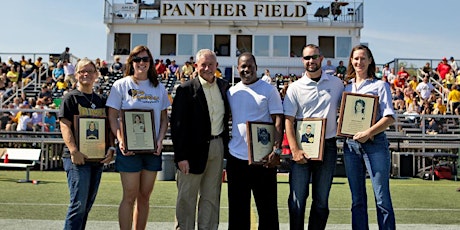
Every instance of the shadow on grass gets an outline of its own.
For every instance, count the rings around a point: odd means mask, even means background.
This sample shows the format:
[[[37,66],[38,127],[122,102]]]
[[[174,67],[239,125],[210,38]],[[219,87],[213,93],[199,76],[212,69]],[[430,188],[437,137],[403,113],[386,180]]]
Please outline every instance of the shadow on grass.
[[[348,183],[345,182],[334,182],[333,180],[332,184],[335,185],[343,185]]]
[[[332,184],[335,185],[333,184],[340,185],[346,184],[346,182],[334,182],[333,180]],[[289,184],[289,181],[279,181],[276,183],[281,184]],[[311,185],[311,182],[310,183]]]
[[[391,177],[391,179],[402,180],[409,180],[410,179],[417,178],[419,177]]]
[[[8,178],[0,178],[0,181],[5,182],[9,182],[20,183],[18,182],[19,180],[18,179]]]
[[[0,178],[0,182],[8,182],[20,184],[36,184],[36,185],[43,184],[61,184],[64,182],[54,181],[47,181],[37,180],[31,179],[30,181],[26,182],[25,179],[11,178]],[[34,182],[35,180],[35,183]]]

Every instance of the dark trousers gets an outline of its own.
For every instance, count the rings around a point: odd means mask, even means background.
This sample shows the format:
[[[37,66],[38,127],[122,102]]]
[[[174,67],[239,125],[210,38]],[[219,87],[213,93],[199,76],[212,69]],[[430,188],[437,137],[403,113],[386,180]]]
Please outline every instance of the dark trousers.
[[[248,160],[241,160],[231,156],[227,160],[226,170],[227,174],[228,186],[229,220],[229,230],[250,230],[251,191],[252,191],[257,209],[259,222],[258,229],[269,230],[279,230],[277,199],[277,173],[276,169],[270,169],[260,166],[248,165]]]

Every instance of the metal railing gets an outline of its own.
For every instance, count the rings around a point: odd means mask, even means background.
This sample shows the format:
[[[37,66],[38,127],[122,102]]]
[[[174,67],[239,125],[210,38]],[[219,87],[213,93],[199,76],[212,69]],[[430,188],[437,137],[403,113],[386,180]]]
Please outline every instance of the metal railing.
[[[45,62],[42,62],[43,66],[36,71],[33,72],[27,76],[23,77],[23,79],[27,78],[31,78],[31,81],[24,85],[22,85],[22,82],[14,85],[3,92],[0,96],[0,106],[2,107],[13,100],[14,98],[19,97],[24,97],[24,91],[28,86],[33,86],[33,91],[39,91],[43,82],[41,78],[46,79],[48,73],[49,63]],[[13,60],[19,60],[21,56],[32,56],[32,59],[35,63],[36,58],[41,57],[45,59],[44,57],[48,57],[53,54],[47,53],[0,53],[0,56],[9,56],[13,58]],[[74,63],[79,59],[71,53],[70,58],[72,63]]]
[[[28,78],[32,79],[24,85],[22,81],[17,84],[15,84],[10,88],[5,91],[2,97],[0,97],[0,103],[1,107],[2,107],[12,101],[13,101],[14,98],[23,96],[25,92],[25,89],[29,87],[30,86],[32,86],[34,91],[38,91],[41,81],[40,79],[43,74],[46,74],[46,70],[40,69],[38,73],[34,71],[24,78],[22,79]]]
[[[422,81],[423,77],[421,70],[426,63],[429,63],[433,71],[437,66],[441,59],[429,58],[397,58],[387,63],[390,67],[395,69],[395,74],[398,72],[401,66],[404,66],[407,72],[409,72],[411,76],[417,76],[418,81]],[[435,93],[441,97],[444,103],[445,101],[446,103],[449,90],[440,82],[431,76],[429,79],[435,88]],[[448,112],[452,113],[450,106],[447,106]]]
[[[458,135],[460,141],[460,128],[459,121],[460,117],[456,115],[445,115],[423,114],[396,114],[397,120],[387,129],[392,132],[398,132],[402,135],[405,135],[409,133],[422,135],[428,138],[436,134],[431,132],[427,129],[427,125],[430,120],[433,119],[437,122],[441,130],[437,133],[441,134]]]
[[[408,150],[418,152],[431,151],[435,152],[440,151],[452,153],[458,153],[460,150],[460,135],[459,116],[451,115],[413,115],[397,114],[397,119],[395,123],[389,127],[386,132],[390,143],[390,150],[395,151]],[[51,132],[43,132],[43,130],[38,132],[30,131],[0,131],[0,144],[4,147],[16,147],[20,148],[24,146],[29,147],[34,146],[42,149],[42,161],[41,170],[47,170],[62,166],[61,158],[64,145],[64,141],[59,131]],[[444,121],[445,126],[450,125],[440,133],[428,132],[425,125],[430,118]],[[166,151],[173,151],[172,142],[170,136],[170,128],[163,143]],[[15,111],[43,112],[48,111],[56,112],[59,110],[41,110],[24,109]],[[342,151],[343,139],[339,138],[338,141],[339,151]],[[0,109],[0,113],[10,111]],[[229,125],[231,128],[231,121]]]

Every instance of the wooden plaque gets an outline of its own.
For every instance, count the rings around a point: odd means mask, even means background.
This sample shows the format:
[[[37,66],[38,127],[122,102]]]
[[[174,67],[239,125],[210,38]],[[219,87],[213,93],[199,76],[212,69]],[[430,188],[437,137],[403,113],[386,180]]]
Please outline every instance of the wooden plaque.
[[[105,158],[108,140],[108,121],[107,117],[84,116],[74,115],[74,134],[77,146],[80,152],[81,152],[88,156],[88,160],[93,161],[97,161],[101,160]]]
[[[374,125],[376,121],[376,117],[378,106],[378,96],[373,95],[359,94],[347,92],[343,92],[339,119],[338,123],[337,136],[352,137],[358,132],[364,131]]]
[[[154,115],[153,110],[122,110],[122,129],[126,151],[131,151],[135,153],[144,154],[153,153],[156,149],[156,135],[155,128]]]
[[[268,155],[273,152],[274,141],[275,133],[275,127],[273,123],[263,122],[253,122],[249,121],[246,123],[247,127],[248,153],[248,158],[249,164],[262,164],[266,163],[262,159]]]
[[[322,161],[323,157],[323,151],[325,138],[325,134],[326,118],[303,118],[305,119],[300,119],[296,121],[296,138],[298,145],[299,149],[301,149],[308,155],[310,160]]]

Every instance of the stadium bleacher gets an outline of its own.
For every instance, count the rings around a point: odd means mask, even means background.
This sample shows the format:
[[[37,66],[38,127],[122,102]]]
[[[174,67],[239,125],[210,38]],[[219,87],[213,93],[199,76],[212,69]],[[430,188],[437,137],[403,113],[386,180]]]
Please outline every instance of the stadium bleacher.
[[[460,129],[458,116],[452,115],[452,111],[448,111],[446,115],[441,114],[435,115],[420,114],[416,115],[411,115],[415,119],[408,119],[409,116],[404,114],[404,111],[397,111],[397,121],[388,128],[387,132],[391,143],[390,148],[392,151],[409,152],[417,152],[428,151],[435,152],[439,151],[457,154],[460,148]],[[20,133],[0,131],[0,135],[3,137],[0,143],[0,147],[5,146],[11,146],[12,142],[15,147],[35,147],[40,146],[45,146],[51,150],[57,146],[62,147],[63,143],[62,139],[58,133],[54,133],[49,135],[42,135],[42,133],[31,133],[33,132]],[[36,98],[40,91],[42,75],[48,71],[44,70],[39,72],[37,77],[33,79],[25,86],[21,89],[10,89],[4,92],[1,100],[2,104],[2,108],[13,101],[13,98],[22,96]],[[123,73],[118,73],[99,77],[98,85],[95,85],[95,90],[105,96],[108,95],[113,84],[117,80],[123,77]],[[280,90],[299,78],[294,74],[288,74],[276,73],[274,79],[273,84]],[[163,79],[159,79],[163,84],[170,95],[174,95],[175,86],[180,83],[179,79],[173,75]],[[438,132],[428,132],[427,125],[430,118],[435,119],[441,123],[442,127]],[[59,147],[48,155],[46,161],[54,164],[59,167],[60,162],[54,160],[59,157]],[[53,104],[59,107],[61,98],[64,94],[64,90],[55,90],[53,93]],[[450,140],[448,144],[444,143],[441,139],[432,137],[440,137],[446,135]],[[171,145],[170,134],[169,132],[165,141],[166,145]],[[442,97],[442,89],[436,91],[436,96]],[[48,165],[42,169],[48,169],[53,168]],[[0,112],[7,112],[3,108]]]

